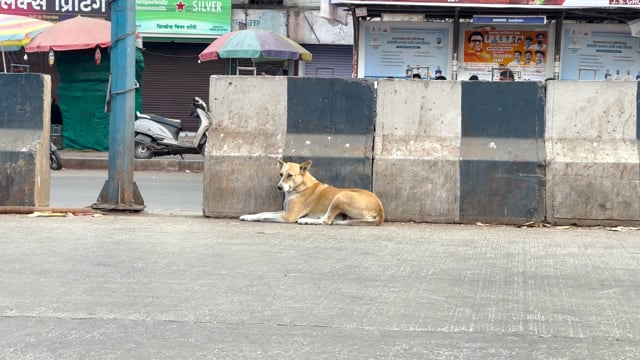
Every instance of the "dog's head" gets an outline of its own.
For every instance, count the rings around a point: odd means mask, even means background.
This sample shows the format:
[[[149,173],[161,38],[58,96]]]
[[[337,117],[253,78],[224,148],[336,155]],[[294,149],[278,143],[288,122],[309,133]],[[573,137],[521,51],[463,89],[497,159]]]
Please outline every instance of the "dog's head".
[[[300,164],[289,162],[285,162],[278,160],[280,167],[280,176],[281,178],[277,186],[280,191],[287,192],[293,191],[305,181],[305,178],[312,163],[310,160],[305,161],[304,163]]]

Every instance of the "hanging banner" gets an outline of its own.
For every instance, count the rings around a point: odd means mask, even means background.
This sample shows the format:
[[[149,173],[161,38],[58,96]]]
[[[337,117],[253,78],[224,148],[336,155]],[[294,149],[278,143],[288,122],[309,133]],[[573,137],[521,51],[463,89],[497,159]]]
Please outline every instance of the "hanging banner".
[[[640,3],[636,0],[387,0],[383,2],[389,5],[434,6],[453,6],[458,7],[462,6],[485,7],[501,7],[554,8],[591,8],[614,7],[623,7],[640,8]],[[333,4],[341,3],[360,4],[360,5],[373,4],[380,5],[381,1],[371,0],[332,0]]]
[[[424,79],[426,77],[434,79],[438,70],[445,76],[449,76],[449,54],[451,50],[451,24],[408,22],[363,22],[361,26],[360,59],[363,64],[359,66],[359,77],[382,78],[405,78],[417,73]]]
[[[187,36],[199,36],[203,35],[216,36],[224,34],[231,31],[231,0],[136,0],[136,23],[137,31],[143,35],[151,36],[155,35],[168,36],[180,35]]]
[[[462,61],[462,67],[465,71],[476,74],[482,79],[489,80],[493,71],[507,67],[516,73],[516,80],[544,81],[545,77],[545,70],[547,59],[548,35],[547,31],[507,30],[491,30],[487,31],[473,30],[466,30],[464,34],[465,43]]]
[[[564,24],[562,38],[561,80],[640,80],[640,38],[631,36],[628,25],[604,24]]]

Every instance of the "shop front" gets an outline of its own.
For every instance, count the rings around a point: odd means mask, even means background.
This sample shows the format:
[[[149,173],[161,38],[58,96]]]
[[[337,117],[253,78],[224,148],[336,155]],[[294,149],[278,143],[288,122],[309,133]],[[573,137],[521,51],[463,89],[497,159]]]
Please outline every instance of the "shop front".
[[[354,19],[357,41],[354,65],[360,78],[412,78],[435,79],[438,74],[447,79],[467,80],[472,77],[481,80],[498,80],[504,68],[510,69],[516,81],[543,81],[550,78],[569,80],[635,80],[640,73],[640,39],[636,20],[640,18],[640,4],[634,1],[582,0],[533,1],[523,0],[462,0],[456,1],[432,0],[394,1],[382,2],[362,0],[333,0],[332,6],[349,8]]]

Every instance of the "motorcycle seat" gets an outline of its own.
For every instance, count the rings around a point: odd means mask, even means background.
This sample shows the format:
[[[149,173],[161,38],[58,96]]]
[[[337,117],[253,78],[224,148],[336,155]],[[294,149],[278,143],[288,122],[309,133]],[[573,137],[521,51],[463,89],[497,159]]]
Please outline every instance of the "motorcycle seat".
[[[150,114],[145,114],[142,116],[148,116],[150,120],[154,121],[155,122],[173,127],[180,129],[182,128],[182,124],[181,120],[177,119],[172,119],[163,117],[158,115]]]

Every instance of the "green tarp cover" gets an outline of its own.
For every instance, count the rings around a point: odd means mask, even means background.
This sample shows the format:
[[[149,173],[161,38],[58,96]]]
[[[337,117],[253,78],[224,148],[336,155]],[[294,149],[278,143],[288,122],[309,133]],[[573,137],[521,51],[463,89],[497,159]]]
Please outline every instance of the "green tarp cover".
[[[105,103],[109,78],[110,62],[108,49],[100,49],[102,56],[101,64],[96,66],[94,58],[95,49],[88,50],[68,51],[60,51],[55,53],[55,64],[60,78],[57,91],[63,122],[63,148],[68,149],[107,151],[109,142],[109,124],[110,114],[105,112]],[[135,74],[137,82],[141,84],[141,74],[144,68],[144,62],[141,50],[136,50],[136,67]],[[135,106],[137,111],[142,111],[142,100],[140,86],[135,91]]]

